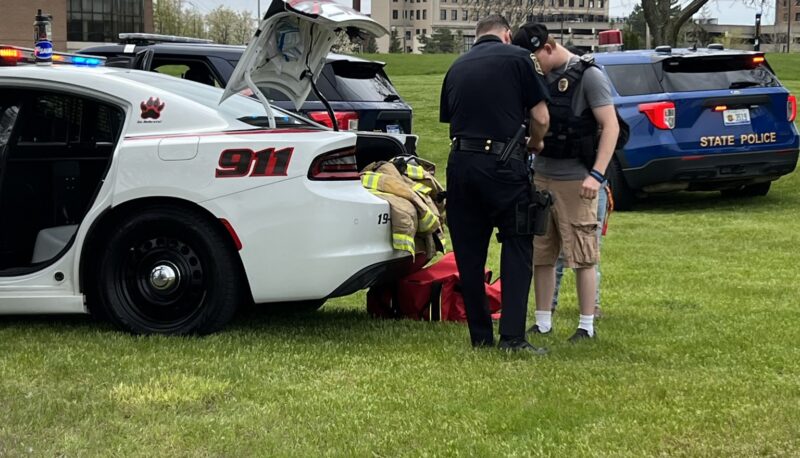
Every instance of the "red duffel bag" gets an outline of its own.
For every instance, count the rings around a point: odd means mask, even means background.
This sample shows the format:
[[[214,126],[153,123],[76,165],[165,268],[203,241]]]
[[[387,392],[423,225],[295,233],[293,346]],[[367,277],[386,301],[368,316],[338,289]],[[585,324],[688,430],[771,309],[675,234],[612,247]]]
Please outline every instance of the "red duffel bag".
[[[383,318],[405,318],[434,321],[466,321],[466,314],[460,286],[460,280],[454,254],[452,252],[445,255],[437,262],[428,267],[403,278],[395,283],[373,286],[367,294],[367,311],[373,316]],[[491,272],[486,270],[486,292],[490,310],[495,319],[501,309],[501,283],[499,279],[491,284]]]

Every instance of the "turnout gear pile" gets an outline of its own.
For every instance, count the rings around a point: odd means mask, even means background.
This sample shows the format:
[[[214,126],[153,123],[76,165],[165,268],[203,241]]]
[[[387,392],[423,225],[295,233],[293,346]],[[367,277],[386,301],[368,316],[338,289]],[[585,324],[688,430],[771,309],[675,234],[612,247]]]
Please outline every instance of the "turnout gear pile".
[[[573,113],[573,98],[584,72],[591,67],[596,67],[593,56],[588,54],[580,57],[580,64],[571,66],[561,77],[549,85],[551,101],[549,106],[550,116],[550,127],[545,138],[545,149],[539,154],[543,157],[560,159],[577,158],[590,170],[594,165],[599,140],[598,125],[590,106],[578,115]]]
[[[392,234],[392,244],[395,249],[406,251],[414,255],[420,252],[424,253],[427,260],[432,259],[437,252],[445,252],[445,242],[443,229],[444,201],[445,194],[442,186],[434,176],[435,168],[432,163],[411,156],[394,158],[388,162],[382,161],[373,163],[364,168],[361,173],[361,181],[363,186],[375,195],[389,202],[390,207]]]

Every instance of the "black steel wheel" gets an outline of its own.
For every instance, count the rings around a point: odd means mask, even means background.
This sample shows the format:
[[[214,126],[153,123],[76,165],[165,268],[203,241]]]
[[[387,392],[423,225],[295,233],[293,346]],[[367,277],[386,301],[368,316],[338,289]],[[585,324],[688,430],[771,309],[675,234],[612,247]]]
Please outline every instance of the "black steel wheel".
[[[245,296],[240,265],[226,233],[213,221],[198,212],[178,207],[162,206],[148,209],[122,221],[108,238],[105,249],[99,254],[96,291],[104,315],[121,328],[136,334],[206,334],[220,329],[228,322]]]

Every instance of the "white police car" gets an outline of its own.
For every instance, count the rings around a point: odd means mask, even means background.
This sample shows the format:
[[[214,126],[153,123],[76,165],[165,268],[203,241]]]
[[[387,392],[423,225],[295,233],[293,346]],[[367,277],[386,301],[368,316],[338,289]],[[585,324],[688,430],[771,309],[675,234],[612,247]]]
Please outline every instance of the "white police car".
[[[73,65],[25,65],[33,54],[20,48],[0,47],[0,285],[0,314],[93,313],[132,333],[210,333],[223,327],[239,305],[253,299],[257,303],[296,301],[299,305],[321,305],[323,299],[353,293],[410,262],[410,257],[392,250],[387,203],[361,188],[357,171],[366,163],[403,153],[403,145],[392,137],[335,132],[236,93],[248,88],[258,93],[258,86],[280,89],[300,105],[311,89],[311,75],[318,75],[338,29],[360,29],[380,36],[386,31],[374,21],[346,7],[322,1],[274,2],[224,91],[211,87],[154,73],[102,67],[102,59],[73,55],[55,55],[54,61]]]

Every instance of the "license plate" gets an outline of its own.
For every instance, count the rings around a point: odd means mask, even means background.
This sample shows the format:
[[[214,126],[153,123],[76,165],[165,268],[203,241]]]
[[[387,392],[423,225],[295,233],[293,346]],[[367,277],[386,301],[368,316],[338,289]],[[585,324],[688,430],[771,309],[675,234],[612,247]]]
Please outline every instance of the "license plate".
[[[386,132],[388,133],[399,134],[403,133],[400,125],[387,125],[386,128]]]
[[[724,110],[723,115],[724,126],[743,125],[748,125],[751,123],[750,114],[750,110],[745,108],[746,109],[738,109]]]

